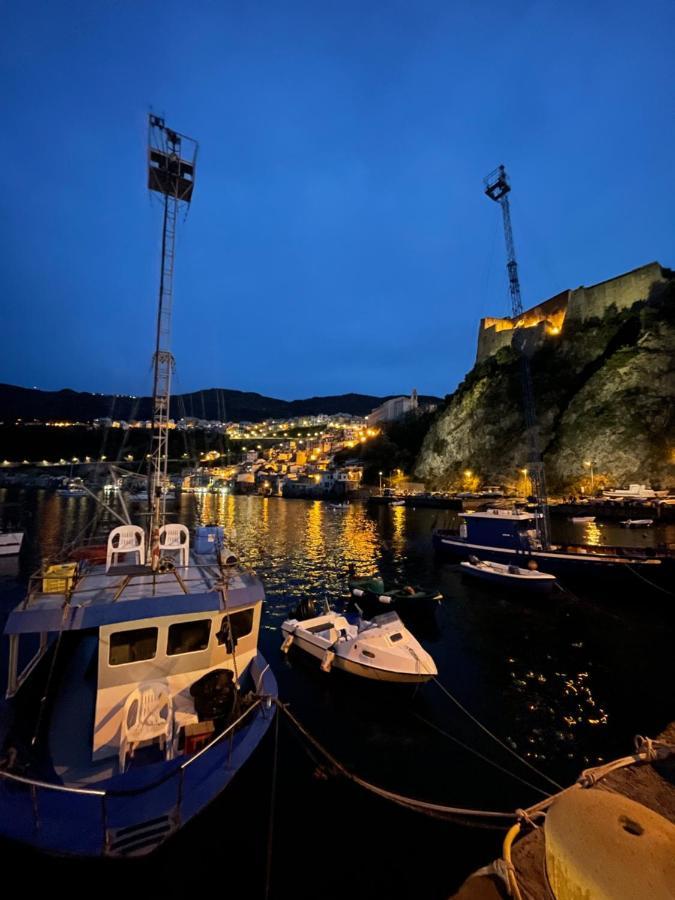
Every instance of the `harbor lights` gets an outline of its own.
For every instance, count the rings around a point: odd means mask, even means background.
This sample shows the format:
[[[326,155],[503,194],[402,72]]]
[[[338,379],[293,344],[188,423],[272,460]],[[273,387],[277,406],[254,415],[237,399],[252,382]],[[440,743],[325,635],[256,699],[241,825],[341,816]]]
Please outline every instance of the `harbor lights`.
[[[382,480],[383,472],[381,471],[377,474],[379,474],[379,489],[381,493],[382,491]]]

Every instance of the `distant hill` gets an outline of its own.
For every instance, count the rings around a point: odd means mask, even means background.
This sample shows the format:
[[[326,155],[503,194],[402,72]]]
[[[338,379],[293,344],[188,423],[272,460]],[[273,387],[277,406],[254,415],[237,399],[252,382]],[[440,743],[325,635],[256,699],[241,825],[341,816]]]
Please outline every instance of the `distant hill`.
[[[347,413],[354,415],[364,416],[388,398],[352,393],[341,395],[289,401],[266,397],[257,393],[220,388],[212,388],[171,397],[171,417],[193,416],[201,419],[236,421],[261,421],[268,418],[282,419],[308,415]],[[89,421],[96,418],[106,417],[125,420],[150,418],[152,414],[151,398],[78,392],[69,389],[45,391],[0,383],[0,419],[9,424],[17,419],[45,421]],[[420,396],[420,402],[438,402],[438,397]]]

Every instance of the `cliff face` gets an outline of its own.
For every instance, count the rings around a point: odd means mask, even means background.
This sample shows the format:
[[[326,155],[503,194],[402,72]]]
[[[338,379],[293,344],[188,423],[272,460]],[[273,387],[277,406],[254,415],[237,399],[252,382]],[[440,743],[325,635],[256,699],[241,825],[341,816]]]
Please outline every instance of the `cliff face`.
[[[622,309],[610,304],[600,315],[568,315],[562,333],[549,340],[531,358],[536,405],[549,487],[552,492],[578,489],[584,481],[588,489],[589,468],[583,463],[592,462],[596,483],[626,484],[634,481],[675,486],[675,278],[669,273],[667,278],[650,286],[647,298]],[[426,436],[416,466],[416,475],[437,487],[457,486],[467,479],[463,474],[468,468],[484,484],[523,485],[519,470],[527,465],[527,444],[523,420],[518,355],[512,347],[505,347],[489,358],[477,364],[454,393]]]

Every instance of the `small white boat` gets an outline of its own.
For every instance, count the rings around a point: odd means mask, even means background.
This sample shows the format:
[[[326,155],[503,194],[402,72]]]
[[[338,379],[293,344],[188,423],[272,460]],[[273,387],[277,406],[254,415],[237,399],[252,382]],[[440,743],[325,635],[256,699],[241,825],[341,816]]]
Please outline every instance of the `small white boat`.
[[[591,523],[595,522],[596,518],[595,516],[577,516],[570,519],[571,522],[577,524]]]
[[[654,524],[654,519],[628,519],[620,522],[621,526],[629,528],[648,527]]]
[[[294,645],[320,660],[322,670],[328,672],[333,668],[373,680],[404,683],[424,683],[437,675],[437,669],[433,659],[405,627],[395,611],[376,616],[370,621],[362,620],[358,625],[350,623],[344,616],[330,610],[326,614],[304,620],[288,619],[281,626],[285,638],[281,649],[286,652]]]
[[[17,555],[20,551],[25,532],[2,532],[0,535],[0,556],[10,556]]]
[[[68,482],[67,486],[63,487],[57,489],[56,493],[61,496],[76,497],[86,496],[88,493],[83,484],[82,479],[77,478]]]
[[[329,509],[338,511],[347,509],[349,506],[349,502],[337,503],[333,502],[328,504]]]
[[[389,505],[393,507],[400,507],[405,506],[405,501],[401,499],[400,500],[396,500],[392,501]]]
[[[474,557],[469,561],[461,562],[461,569],[464,574],[505,587],[537,591],[548,591],[552,589],[556,581],[555,576],[535,569],[522,568],[518,566],[479,560]]]

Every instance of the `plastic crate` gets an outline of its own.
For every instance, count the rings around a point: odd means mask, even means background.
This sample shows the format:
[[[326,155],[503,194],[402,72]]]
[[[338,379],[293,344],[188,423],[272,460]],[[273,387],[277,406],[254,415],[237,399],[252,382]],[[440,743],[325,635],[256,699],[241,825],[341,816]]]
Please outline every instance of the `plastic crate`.
[[[211,526],[201,526],[196,528],[193,549],[198,554],[209,554],[214,553],[222,546],[224,537],[224,527],[215,525]]]
[[[65,564],[48,566],[42,580],[42,589],[44,593],[66,593],[72,588],[77,572],[77,563],[69,563]]]

